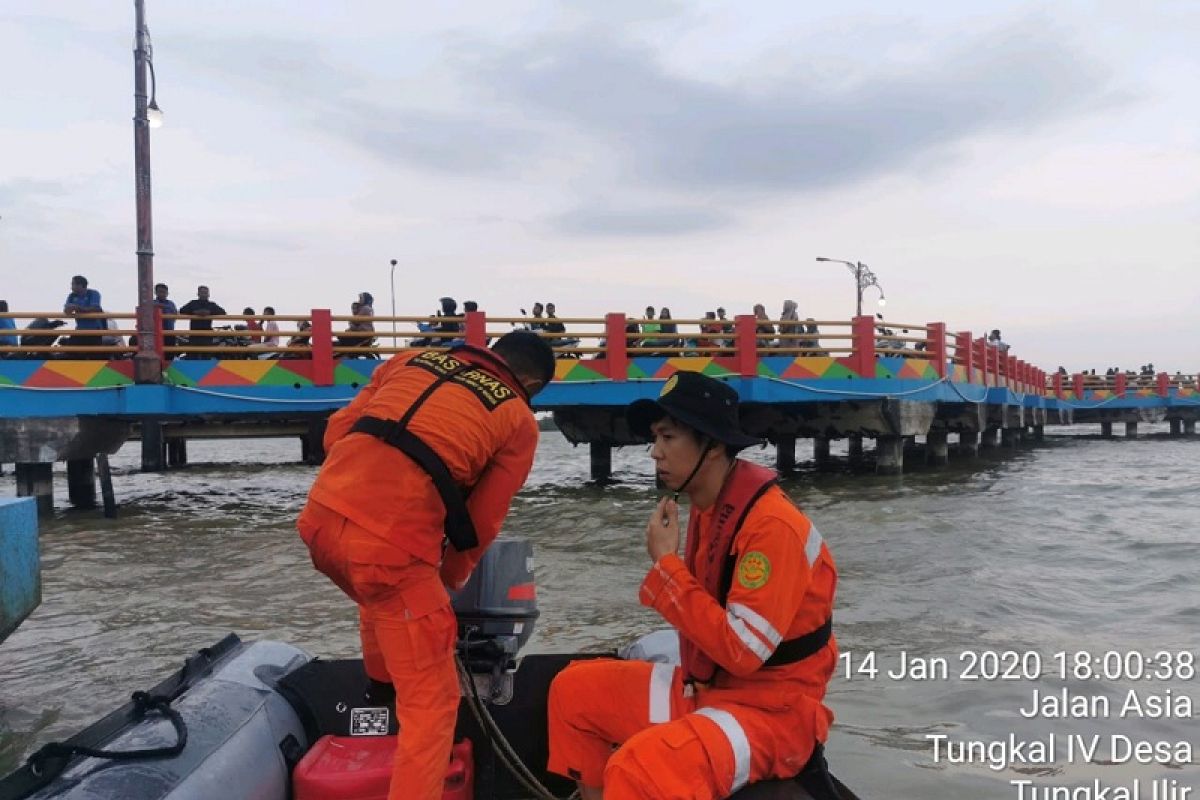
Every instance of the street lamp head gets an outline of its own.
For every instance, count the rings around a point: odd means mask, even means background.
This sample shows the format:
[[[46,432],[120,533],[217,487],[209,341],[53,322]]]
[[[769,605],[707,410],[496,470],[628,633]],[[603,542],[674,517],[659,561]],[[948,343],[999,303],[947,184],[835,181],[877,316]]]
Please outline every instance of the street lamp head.
[[[398,261],[395,259],[391,259],[390,263],[393,267],[397,265]]]
[[[878,306],[882,307],[886,306],[886,299],[881,293],[881,295],[878,301]]]
[[[147,107],[146,114],[147,123],[150,128],[155,129],[162,127],[164,120],[163,113],[157,104],[155,100],[152,99]]]
[[[816,257],[815,261],[822,262],[826,262],[831,261],[831,259],[824,257]]]

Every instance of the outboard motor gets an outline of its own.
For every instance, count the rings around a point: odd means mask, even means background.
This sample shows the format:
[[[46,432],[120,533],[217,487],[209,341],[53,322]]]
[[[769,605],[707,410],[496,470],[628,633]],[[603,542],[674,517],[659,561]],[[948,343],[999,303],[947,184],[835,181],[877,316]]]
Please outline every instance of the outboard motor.
[[[511,699],[513,672],[518,651],[531,637],[538,614],[531,542],[521,539],[498,539],[488,548],[464,588],[452,594],[452,605],[458,619],[458,650],[464,664],[475,679],[480,695],[500,705]]]

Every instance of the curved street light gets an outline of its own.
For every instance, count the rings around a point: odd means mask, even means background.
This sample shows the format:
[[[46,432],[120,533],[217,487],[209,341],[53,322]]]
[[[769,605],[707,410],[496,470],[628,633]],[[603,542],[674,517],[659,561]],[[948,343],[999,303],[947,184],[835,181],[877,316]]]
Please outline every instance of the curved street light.
[[[864,290],[870,287],[875,287],[880,293],[878,304],[882,307],[886,305],[886,299],[883,288],[879,283],[876,275],[871,271],[869,267],[861,262],[854,262],[817,256],[816,261],[823,262],[841,263],[847,266],[855,277],[856,283],[856,316],[862,316],[862,300]]]

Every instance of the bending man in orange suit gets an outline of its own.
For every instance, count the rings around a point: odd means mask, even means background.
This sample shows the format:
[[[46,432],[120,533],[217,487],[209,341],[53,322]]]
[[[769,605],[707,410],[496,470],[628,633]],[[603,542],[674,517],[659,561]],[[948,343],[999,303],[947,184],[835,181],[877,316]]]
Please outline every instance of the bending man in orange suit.
[[[527,479],[534,457],[539,432],[528,401],[554,377],[554,355],[548,345],[531,332],[514,332],[501,337],[490,350],[466,346],[446,352],[428,351],[395,357],[379,367],[351,404],[331,417],[325,437],[326,458],[297,524],[315,566],[358,604],[364,665],[371,683],[370,700],[380,704],[394,697],[400,732],[388,800],[434,800],[442,796],[460,693],[453,657],[457,626],[447,589],[460,589],[487,547],[496,538],[513,498]]]
[[[799,773],[827,734],[833,715],[822,702],[838,656],[830,625],[836,580],[835,564],[817,529],[777,485],[775,472],[736,458],[737,451],[756,442],[739,430],[736,392],[723,383],[695,372],[680,372],[667,381],[658,400],[639,400],[627,410],[631,431],[654,442],[650,452],[662,483],[691,500],[685,558],[678,558],[680,532],[676,500],[664,497],[649,520],[645,539],[653,565],[638,591],[641,604],[654,608],[679,631],[681,666],[643,661],[599,660],[572,663],[555,678],[549,694],[550,770],[578,780],[584,800],[724,798],[749,783],[772,777],[789,778]]]

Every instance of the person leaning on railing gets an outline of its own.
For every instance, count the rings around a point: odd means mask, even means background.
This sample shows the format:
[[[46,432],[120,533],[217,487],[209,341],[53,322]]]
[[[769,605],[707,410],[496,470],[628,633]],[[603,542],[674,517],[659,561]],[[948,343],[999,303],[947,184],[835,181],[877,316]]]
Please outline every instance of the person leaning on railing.
[[[88,280],[80,274],[72,277],[71,292],[65,301],[63,310],[65,314],[76,317],[75,330],[100,331],[107,329],[106,320],[97,318],[78,318],[78,314],[103,314],[100,291],[88,287]],[[70,336],[63,343],[72,346],[88,346],[99,347],[104,345],[103,336]]]
[[[0,335],[0,346],[9,346],[13,347],[17,346],[18,340],[16,335]],[[15,320],[8,317],[0,317],[0,331],[9,330],[15,330]],[[0,300],[0,313],[6,313],[10,310],[6,300]],[[6,353],[0,353],[0,358],[9,357],[14,354]]]
[[[760,303],[753,306],[753,312],[756,319],[756,348],[761,349],[771,347],[776,334],[776,331],[768,316],[764,305]]]

